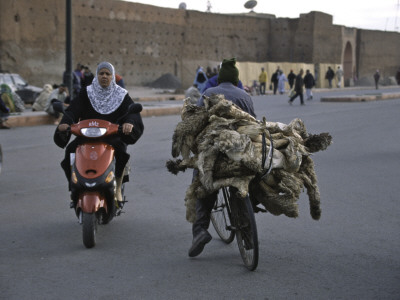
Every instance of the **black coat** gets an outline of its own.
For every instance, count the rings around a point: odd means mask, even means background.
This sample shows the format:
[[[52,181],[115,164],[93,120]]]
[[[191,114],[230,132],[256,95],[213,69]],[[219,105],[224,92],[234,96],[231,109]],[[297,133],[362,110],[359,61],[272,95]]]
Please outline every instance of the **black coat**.
[[[279,80],[278,76],[278,72],[277,72],[273,73],[273,74],[271,78],[271,82],[277,85]]]
[[[326,74],[325,76],[325,80],[326,79],[330,80],[334,78],[335,75],[332,69],[329,69]]]
[[[117,123],[118,119],[125,114],[130,104],[134,103],[129,94],[126,95],[119,108],[110,114],[106,115],[101,114],[95,111],[88,97],[86,88],[83,88],[78,97],[74,99],[66,110],[66,115],[64,115],[60,123],[61,124],[65,123],[70,125],[79,121],[79,120],[94,119],[99,119],[108,121],[113,123]],[[119,121],[120,126],[124,123],[129,123],[133,125],[133,133],[130,135],[124,135],[121,137],[124,143],[129,144],[134,144],[142,135],[144,127],[140,113],[132,113],[134,114],[129,114]],[[60,138],[59,132],[57,127],[54,137],[54,141],[59,147],[64,148],[68,142]],[[73,115],[73,120],[72,120],[67,115]]]
[[[304,82],[302,76],[303,75],[298,74],[296,77],[295,85],[294,89],[296,93],[303,93],[303,88]]]
[[[296,77],[296,75],[292,72],[290,72],[287,78],[288,78],[289,85],[292,86]]]
[[[314,87],[315,85],[315,81],[313,75],[310,73],[309,73],[305,75],[304,80],[304,84],[305,88],[310,89]]]

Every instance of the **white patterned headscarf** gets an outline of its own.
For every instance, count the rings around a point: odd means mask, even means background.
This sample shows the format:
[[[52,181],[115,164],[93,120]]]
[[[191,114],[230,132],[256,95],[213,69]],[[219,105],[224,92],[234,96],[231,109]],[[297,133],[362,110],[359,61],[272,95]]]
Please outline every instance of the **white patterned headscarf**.
[[[115,71],[113,65],[107,62],[101,62],[98,66],[96,71],[96,75],[92,82],[92,84],[87,87],[87,93],[90,101],[95,111],[101,114],[110,114],[116,110],[120,106],[128,92],[123,88],[116,84],[115,79]],[[108,87],[104,88],[100,85],[98,79],[98,75],[99,71],[104,68],[108,69],[112,75],[112,79],[110,84]]]

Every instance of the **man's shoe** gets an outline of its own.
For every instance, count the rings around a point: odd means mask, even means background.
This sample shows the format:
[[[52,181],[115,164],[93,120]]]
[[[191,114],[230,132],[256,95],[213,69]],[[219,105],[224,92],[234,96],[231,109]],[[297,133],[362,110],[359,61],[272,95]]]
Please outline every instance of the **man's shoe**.
[[[206,244],[210,242],[212,238],[212,237],[206,230],[202,230],[201,232],[196,235],[193,239],[192,245],[190,249],[189,250],[189,254],[188,252],[189,257],[194,257],[199,255],[203,250]]]

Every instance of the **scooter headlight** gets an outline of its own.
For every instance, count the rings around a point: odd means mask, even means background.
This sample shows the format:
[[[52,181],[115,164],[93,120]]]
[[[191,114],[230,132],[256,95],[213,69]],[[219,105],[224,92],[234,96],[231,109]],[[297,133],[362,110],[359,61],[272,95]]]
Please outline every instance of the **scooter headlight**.
[[[114,178],[114,173],[115,172],[111,171],[110,172],[107,176],[105,180],[106,184],[107,183],[111,182]]]
[[[71,175],[73,183],[75,183],[75,185],[78,181],[77,177],[75,172],[72,172],[72,177]]]
[[[106,128],[90,127],[88,128],[83,128],[81,129],[81,133],[83,136],[90,137],[100,137],[106,133]]]

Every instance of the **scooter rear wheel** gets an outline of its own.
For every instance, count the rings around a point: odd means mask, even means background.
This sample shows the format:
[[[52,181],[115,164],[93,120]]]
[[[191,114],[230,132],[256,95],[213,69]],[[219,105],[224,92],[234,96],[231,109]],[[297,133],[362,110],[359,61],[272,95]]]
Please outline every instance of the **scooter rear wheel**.
[[[91,248],[95,246],[96,242],[97,222],[96,214],[94,213],[87,213],[83,212],[82,215],[82,224],[83,242],[86,248]]]

